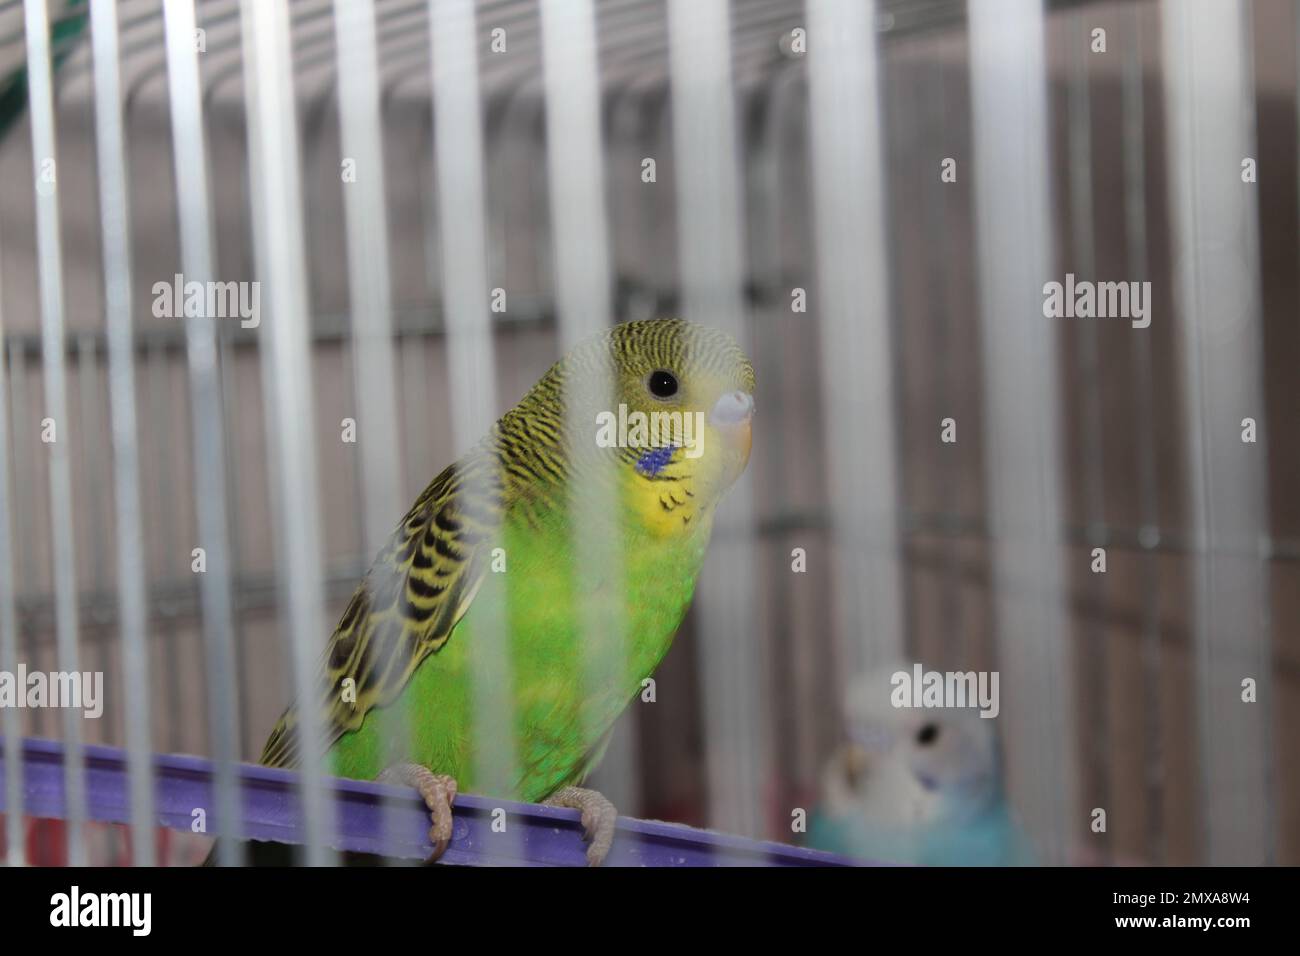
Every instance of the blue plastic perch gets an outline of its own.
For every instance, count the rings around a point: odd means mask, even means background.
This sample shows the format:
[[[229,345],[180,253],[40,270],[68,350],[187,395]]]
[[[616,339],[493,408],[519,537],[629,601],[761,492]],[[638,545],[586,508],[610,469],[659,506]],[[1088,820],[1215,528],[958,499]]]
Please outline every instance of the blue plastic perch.
[[[582,866],[587,861],[577,812],[461,794],[456,801],[453,840],[443,858],[444,863],[470,865]],[[678,825],[620,817],[607,866],[841,866],[853,863],[835,855]],[[331,776],[322,781],[332,794],[337,820],[336,849],[424,860],[431,851],[427,810],[412,790]],[[286,843],[303,842],[296,773],[242,763],[237,769],[243,812],[237,836]],[[155,819],[159,825],[189,832],[197,808],[205,810],[210,832],[216,816],[212,761],[190,755],[155,755],[154,760],[156,791]],[[59,741],[26,738],[22,745],[24,811],[34,817],[66,818],[64,752]],[[131,823],[126,753],[122,749],[100,746],[84,747],[88,819],[113,823]],[[0,811],[6,810],[4,778],[11,765],[0,738]],[[506,833],[493,832],[491,815],[499,808],[506,812]]]

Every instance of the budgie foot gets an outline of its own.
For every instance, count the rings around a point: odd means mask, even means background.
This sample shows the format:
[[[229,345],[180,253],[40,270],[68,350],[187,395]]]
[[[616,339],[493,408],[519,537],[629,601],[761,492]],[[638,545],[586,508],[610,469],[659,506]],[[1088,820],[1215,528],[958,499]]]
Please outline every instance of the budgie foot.
[[[582,824],[585,830],[585,837],[590,843],[586,853],[589,866],[600,866],[611,848],[617,817],[617,811],[613,804],[597,790],[568,786],[559,789],[544,801],[542,805],[580,810]]]
[[[435,774],[427,768],[419,765],[406,763],[390,766],[379,775],[378,782],[412,787],[419,792],[430,812],[431,826],[428,837],[435,847],[429,859],[430,863],[437,861],[447,849],[452,836],[452,809],[458,790],[458,783],[452,776]]]

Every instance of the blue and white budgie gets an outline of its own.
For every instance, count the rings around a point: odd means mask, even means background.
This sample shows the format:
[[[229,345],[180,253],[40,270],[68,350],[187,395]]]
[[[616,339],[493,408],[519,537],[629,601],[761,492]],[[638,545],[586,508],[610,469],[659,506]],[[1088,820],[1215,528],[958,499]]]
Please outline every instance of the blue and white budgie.
[[[890,703],[890,670],[880,669],[863,676],[852,684],[846,702],[849,741],[833,754],[822,771],[822,798],[809,823],[808,845],[871,861],[919,865],[966,866],[1026,865],[1034,862],[1031,850],[1005,799],[995,721],[968,709],[895,709]]]

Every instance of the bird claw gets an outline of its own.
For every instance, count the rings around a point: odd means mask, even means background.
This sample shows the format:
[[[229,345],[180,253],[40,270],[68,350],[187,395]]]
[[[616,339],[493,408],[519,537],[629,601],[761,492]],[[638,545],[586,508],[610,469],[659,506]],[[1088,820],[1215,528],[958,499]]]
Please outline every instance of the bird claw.
[[[426,862],[435,863],[445,852],[450,843],[453,831],[452,808],[458,792],[458,783],[452,776],[436,774],[427,768],[416,764],[396,764],[383,771],[377,778],[379,782],[412,787],[420,794],[430,812],[431,826],[428,837],[435,848]]]
[[[617,811],[612,802],[595,790],[577,787],[563,787],[542,802],[546,806],[575,809],[579,811],[585,839],[590,843],[586,853],[589,866],[596,867],[602,864],[611,847],[617,818]]]

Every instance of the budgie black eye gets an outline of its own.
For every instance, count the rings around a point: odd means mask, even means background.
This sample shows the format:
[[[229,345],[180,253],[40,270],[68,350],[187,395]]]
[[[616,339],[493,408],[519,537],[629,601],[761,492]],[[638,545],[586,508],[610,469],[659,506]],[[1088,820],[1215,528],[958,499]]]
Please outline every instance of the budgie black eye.
[[[665,399],[671,397],[677,393],[679,387],[677,378],[673,373],[667,370],[660,369],[651,373],[648,380],[648,387],[652,395],[658,398]]]
[[[927,746],[935,742],[939,735],[939,728],[937,724],[929,723],[921,727],[917,733],[916,738],[917,743],[923,746]]]

